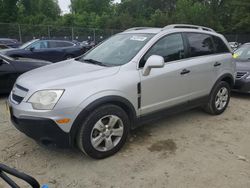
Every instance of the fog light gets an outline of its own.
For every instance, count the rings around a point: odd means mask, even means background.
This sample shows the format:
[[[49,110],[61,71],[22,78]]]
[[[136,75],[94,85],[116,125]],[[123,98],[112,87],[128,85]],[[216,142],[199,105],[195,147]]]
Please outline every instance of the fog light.
[[[55,121],[59,124],[66,124],[70,122],[70,119],[69,118],[66,118],[57,120]]]

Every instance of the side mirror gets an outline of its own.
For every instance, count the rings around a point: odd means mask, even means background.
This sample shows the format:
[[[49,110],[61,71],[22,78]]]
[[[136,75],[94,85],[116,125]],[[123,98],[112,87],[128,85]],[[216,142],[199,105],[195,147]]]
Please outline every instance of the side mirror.
[[[164,63],[164,58],[161,56],[157,55],[153,55],[151,56],[150,56],[146,62],[144,67],[142,71],[143,75],[143,76],[147,76],[149,75],[152,68],[160,68],[164,67],[165,61]]]
[[[34,47],[30,47],[29,49],[30,51],[34,51],[35,48]]]

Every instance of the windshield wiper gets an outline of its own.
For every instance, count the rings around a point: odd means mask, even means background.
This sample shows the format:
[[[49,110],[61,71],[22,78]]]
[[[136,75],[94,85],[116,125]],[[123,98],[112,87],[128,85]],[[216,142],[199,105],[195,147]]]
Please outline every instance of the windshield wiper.
[[[107,65],[103,63],[93,59],[83,59],[85,62],[97,65],[103,66],[107,66]]]

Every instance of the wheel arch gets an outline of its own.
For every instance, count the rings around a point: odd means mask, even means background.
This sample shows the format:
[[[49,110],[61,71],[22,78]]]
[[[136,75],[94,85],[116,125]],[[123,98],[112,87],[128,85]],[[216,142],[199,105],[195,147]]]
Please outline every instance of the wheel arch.
[[[79,113],[72,126],[70,132],[70,137],[71,145],[75,145],[76,138],[79,126],[80,123],[84,121],[87,116],[96,108],[106,104],[112,104],[116,105],[120,107],[125,111],[128,116],[130,120],[131,126],[130,128],[133,128],[136,121],[136,111],[134,107],[130,101],[123,97],[119,96],[113,96],[107,96],[100,98],[96,100],[91,103]]]
[[[219,82],[224,81],[228,83],[231,89],[232,88],[233,88],[235,81],[232,75],[228,73],[221,75],[217,80],[214,85],[214,86],[211,91],[210,94],[212,92],[214,88]]]

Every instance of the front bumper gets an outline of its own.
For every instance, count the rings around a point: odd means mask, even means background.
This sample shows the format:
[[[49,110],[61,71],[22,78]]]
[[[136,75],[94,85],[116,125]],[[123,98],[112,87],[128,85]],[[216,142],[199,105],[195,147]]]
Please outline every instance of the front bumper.
[[[235,91],[245,93],[250,93],[250,79],[247,79],[243,78],[239,80],[236,80],[235,85],[233,89],[233,91]]]
[[[10,106],[10,110],[11,120],[13,124],[17,129],[25,134],[29,137],[35,140],[44,145],[54,145],[61,148],[67,148],[71,146],[70,138],[70,134],[65,132],[61,129],[58,126],[54,121],[50,119],[33,117],[26,116],[19,118],[18,118],[14,116],[12,108]]]

